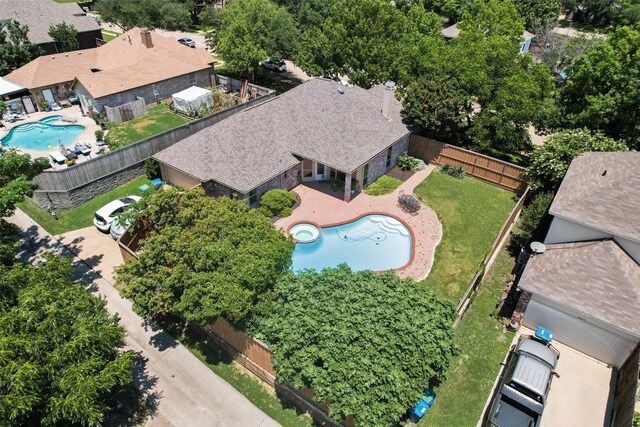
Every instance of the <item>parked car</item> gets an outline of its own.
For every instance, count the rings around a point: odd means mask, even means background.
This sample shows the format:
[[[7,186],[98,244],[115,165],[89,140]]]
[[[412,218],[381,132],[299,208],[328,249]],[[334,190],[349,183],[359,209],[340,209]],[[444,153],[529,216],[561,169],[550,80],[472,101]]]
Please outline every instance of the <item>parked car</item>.
[[[501,381],[498,386],[499,391],[490,407],[489,418],[486,425],[494,427],[538,427],[545,407],[553,376],[556,375],[555,370],[560,353],[549,343],[534,336],[521,336],[518,342],[511,352]]]
[[[122,220],[122,221],[118,218],[116,218],[111,225],[110,232],[111,235],[114,240],[117,240],[126,232],[130,225],[130,221]]]
[[[275,71],[282,72],[286,71],[287,70],[286,63],[282,60],[278,61],[274,61],[270,59],[266,59],[268,60],[261,61],[260,64],[263,68]]]
[[[100,230],[104,232],[109,232],[112,225],[115,220],[117,215],[123,212],[126,207],[140,200],[141,196],[127,196],[110,202],[98,210],[94,215],[94,225]]]
[[[195,49],[196,45],[195,41],[189,38],[183,37],[185,38],[182,38],[178,39],[178,42],[184,45]]]

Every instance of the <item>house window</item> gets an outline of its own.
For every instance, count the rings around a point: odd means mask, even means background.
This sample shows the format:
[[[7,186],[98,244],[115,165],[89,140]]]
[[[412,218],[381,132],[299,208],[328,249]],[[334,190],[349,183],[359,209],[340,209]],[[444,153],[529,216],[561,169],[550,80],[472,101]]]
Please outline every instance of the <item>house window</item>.
[[[249,204],[252,205],[257,203],[258,201],[257,189],[254,189],[249,192]]]
[[[190,73],[189,76],[192,87],[196,85],[196,77],[195,73]]]
[[[391,165],[392,156],[392,152],[393,150],[391,146],[387,148],[386,166],[388,169]]]
[[[368,163],[364,166],[363,175],[363,187],[366,187],[368,184],[369,164],[370,163]]]

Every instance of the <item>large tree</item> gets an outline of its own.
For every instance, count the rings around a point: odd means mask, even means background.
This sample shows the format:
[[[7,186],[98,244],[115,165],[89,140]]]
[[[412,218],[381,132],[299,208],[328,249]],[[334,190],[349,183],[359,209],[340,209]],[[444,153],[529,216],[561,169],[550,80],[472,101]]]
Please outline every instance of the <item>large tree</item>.
[[[39,56],[44,54],[44,51],[38,46],[31,43],[28,38],[28,32],[29,30],[27,25],[22,25],[15,20],[10,20],[6,23],[4,31],[0,31],[0,76],[7,74],[13,70],[22,66]]]
[[[563,88],[561,99],[566,112],[569,125],[588,128],[594,130],[600,130],[612,138],[625,140],[631,148],[640,148],[640,26],[633,27],[622,27],[613,32],[606,40],[591,47],[587,53],[576,60],[572,75]]]
[[[111,409],[107,403],[110,394],[131,383],[133,352],[121,352],[117,349],[123,341],[124,333],[115,316],[109,316],[105,309],[105,301],[94,297],[80,285],[72,282],[70,260],[59,257],[49,257],[46,265],[42,267],[19,264],[10,269],[0,267],[0,424],[7,427],[18,426],[94,425],[103,420],[106,412]]]
[[[126,30],[136,27],[143,27],[151,29],[156,28],[162,28],[172,30],[184,30],[191,24],[192,20],[190,4],[174,0],[101,0],[95,4],[96,10],[101,16],[104,21],[114,23]]]
[[[18,154],[15,149],[0,149],[0,265],[7,265],[12,264],[15,253],[16,244],[14,236],[15,230],[13,226],[3,219],[14,214],[16,204],[24,200],[24,196],[31,196],[36,186],[31,180],[42,171],[47,161],[32,162],[29,155],[23,154]]]
[[[277,5],[269,0],[233,0],[223,9],[220,28],[215,37],[211,46],[225,61],[225,66],[232,71],[245,76],[254,76],[260,61],[269,58],[276,60],[287,58],[292,58],[295,52],[299,33],[293,16],[282,7]]]
[[[48,35],[52,37],[59,51],[65,52],[79,49],[79,43],[77,37],[78,33],[76,29],[73,25],[63,22],[55,25],[51,24],[48,31]]]
[[[146,316],[177,314],[189,320],[204,324],[212,323],[220,314],[232,322],[241,322],[256,310],[255,306],[267,297],[278,276],[290,267],[293,244],[258,211],[249,209],[244,201],[222,198],[207,197],[202,190],[194,189],[181,194],[175,190],[156,193],[141,205],[145,219],[155,230],[144,242],[142,252],[117,270],[117,281],[125,290],[123,294],[134,303],[134,309]]]
[[[629,147],[622,141],[617,141],[605,136],[599,132],[592,133],[587,129],[563,130],[552,135],[543,145],[535,148],[531,154],[531,161],[528,169],[529,183],[533,188],[548,191],[555,191],[560,185],[574,157],[586,152],[627,151]]]
[[[562,5],[559,0],[515,0],[514,4],[524,19],[527,29],[534,31],[536,28],[549,26],[557,23]]]
[[[296,387],[312,388],[315,401],[329,403],[329,415],[338,420],[348,415],[354,415],[357,426],[381,426],[393,424],[416,402],[427,387],[432,387],[443,381],[455,351],[452,326],[456,314],[452,303],[439,299],[430,289],[419,289],[411,279],[399,279],[394,273],[352,272],[345,264],[337,268],[286,275],[279,280],[276,287],[276,298],[272,314],[261,327],[262,335],[274,352],[272,362],[280,380],[292,383]]]

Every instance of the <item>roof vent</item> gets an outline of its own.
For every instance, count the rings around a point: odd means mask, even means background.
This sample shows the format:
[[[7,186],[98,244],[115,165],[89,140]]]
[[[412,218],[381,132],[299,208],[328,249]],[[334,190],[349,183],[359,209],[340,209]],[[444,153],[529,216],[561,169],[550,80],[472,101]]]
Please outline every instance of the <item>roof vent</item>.
[[[51,59],[55,59],[55,56],[53,55],[52,54]]]
[[[64,56],[67,57],[69,56],[66,52]]]
[[[343,87],[339,87],[337,88],[338,92],[338,93],[343,94],[345,93],[345,91]]]
[[[606,176],[607,172],[607,170],[604,170],[601,176]]]

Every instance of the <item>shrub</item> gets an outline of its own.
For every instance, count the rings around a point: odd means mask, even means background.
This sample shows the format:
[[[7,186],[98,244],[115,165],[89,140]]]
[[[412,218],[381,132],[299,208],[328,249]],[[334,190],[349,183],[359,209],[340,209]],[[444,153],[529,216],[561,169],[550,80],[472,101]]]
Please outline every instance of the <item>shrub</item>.
[[[401,169],[405,171],[414,170],[418,170],[421,161],[409,155],[406,152],[398,156],[397,162],[397,166]],[[424,162],[422,162],[423,168],[424,166]]]
[[[364,192],[369,195],[374,196],[384,195],[393,192],[396,188],[402,184],[402,181],[395,178],[383,175],[365,189]]]
[[[154,159],[150,158],[144,162],[143,168],[144,172],[144,173],[149,180],[152,180],[160,177],[160,167],[158,163]]]
[[[276,216],[285,217],[291,214],[292,210],[291,208],[296,199],[294,194],[292,192],[280,189],[273,189],[263,194],[260,200],[260,209],[266,216],[271,217]]]
[[[444,164],[440,169],[441,173],[460,179],[464,178],[465,176],[465,172],[463,167],[461,166],[455,167],[451,165],[447,164]]]
[[[104,131],[101,129],[97,130],[95,132],[96,141],[102,141],[104,138]]]
[[[514,250],[518,250],[533,240],[543,240],[549,220],[544,218],[554,197],[554,193],[539,193],[534,196],[528,206],[524,207],[519,219],[514,228],[511,240],[511,245]]]

